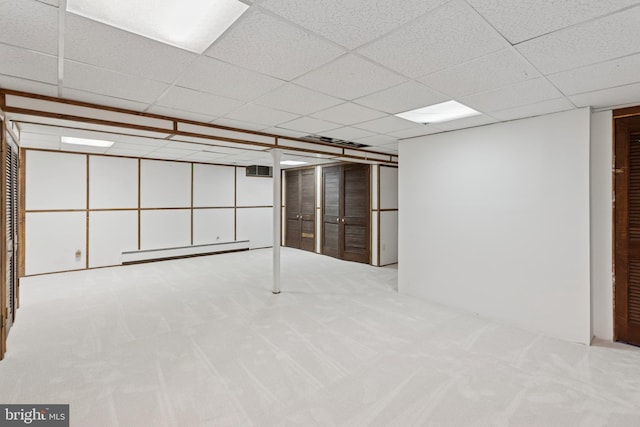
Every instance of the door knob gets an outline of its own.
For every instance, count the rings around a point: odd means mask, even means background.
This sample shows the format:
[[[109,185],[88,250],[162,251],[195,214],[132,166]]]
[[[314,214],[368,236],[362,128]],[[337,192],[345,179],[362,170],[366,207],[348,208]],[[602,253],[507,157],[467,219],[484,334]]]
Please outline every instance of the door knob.
[[[336,221],[339,222],[340,222],[340,218],[336,218]]]
[[[345,223],[345,218],[342,218],[341,222],[344,223]]]

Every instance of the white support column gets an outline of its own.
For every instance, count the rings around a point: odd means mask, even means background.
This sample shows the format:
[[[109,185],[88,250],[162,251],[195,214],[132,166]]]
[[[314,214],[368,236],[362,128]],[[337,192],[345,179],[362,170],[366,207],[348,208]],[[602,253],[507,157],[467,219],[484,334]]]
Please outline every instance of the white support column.
[[[271,152],[273,160],[273,286],[272,293],[276,294],[280,294],[280,265],[281,233],[281,166],[280,168],[281,153],[281,149],[273,149]]]

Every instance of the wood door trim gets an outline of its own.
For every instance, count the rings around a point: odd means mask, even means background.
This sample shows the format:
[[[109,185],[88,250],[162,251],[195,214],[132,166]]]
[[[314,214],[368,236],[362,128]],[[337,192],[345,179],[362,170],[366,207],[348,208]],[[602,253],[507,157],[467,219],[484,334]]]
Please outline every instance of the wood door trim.
[[[6,154],[7,144],[5,140],[6,124],[4,120],[0,120],[0,154],[1,158],[0,173],[0,194],[2,194],[2,201],[0,204],[0,219],[1,225],[0,236],[0,240],[2,247],[2,251],[0,251],[0,360],[3,360],[6,350],[7,328],[8,319],[5,318],[7,297],[8,290],[7,288],[8,284],[6,278],[6,237],[6,183]]]

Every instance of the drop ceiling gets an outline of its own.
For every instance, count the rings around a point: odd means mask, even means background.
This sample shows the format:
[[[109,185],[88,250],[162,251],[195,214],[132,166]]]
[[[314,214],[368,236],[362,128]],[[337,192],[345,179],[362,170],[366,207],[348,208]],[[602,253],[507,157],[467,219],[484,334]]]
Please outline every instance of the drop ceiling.
[[[607,108],[640,104],[640,0],[573,0],[541,2],[534,0],[253,0],[248,11],[203,53],[199,55],[66,12],[63,0],[3,0],[0,4],[0,88],[14,90],[294,138],[317,135],[369,145],[368,150],[394,154],[401,139],[584,107]],[[120,135],[107,154],[225,163],[270,162],[267,150],[239,150],[222,152],[183,140]],[[454,99],[478,111],[482,115],[431,125],[418,124],[393,116],[398,113]],[[73,150],[60,144],[61,127],[30,124],[21,125],[24,146]]]

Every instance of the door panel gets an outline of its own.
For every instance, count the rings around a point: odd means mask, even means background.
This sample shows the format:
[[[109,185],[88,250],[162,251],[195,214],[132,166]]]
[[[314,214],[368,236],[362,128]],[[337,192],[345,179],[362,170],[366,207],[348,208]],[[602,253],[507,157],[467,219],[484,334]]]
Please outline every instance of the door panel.
[[[286,186],[286,214],[285,245],[291,247],[311,251],[315,251],[315,168],[311,169],[295,170],[289,170],[285,172]]]
[[[299,208],[300,192],[300,179],[298,171],[286,171],[285,174],[286,187],[285,206],[286,223],[285,236],[285,246],[296,248],[301,248],[301,237],[302,231],[299,217],[301,212]]]
[[[0,136],[2,152],[2,190],[4,197],[1,210],[4,223],[2,237],[3,247],[0,253],[3,254],[1,261],[2,278],[1,289],[0,319],[2,326],[0,330],[0,359],[2,359],[6,350],[6,339],[10,329],[15,320],[17,305],[17,255],[18,193],[18,149],[2,126],[2,135]]]
[[[616,137],[615,214],[615,339],[621,341],[640,346],[640,117],[629,117],[616,120]]]
[[[315,168],[313,169],[305,169],[300,171],[300,201],[301,223],[302,232],[301,235],[301,248],[308,251],[315,251],[315,225],[316,221],[315,214],[315,180]]]
[[[333,257],[340,258],[341,254],[340,245],[341,247],[340,237],[341,229],[340,224],[341,210],[340,202],[342,198],[341,180],[342,170],[341,166],[334,166],[332,167],[326,167],[322,169],[323,179],[323,210],[322,214],[323,222],[322,245],[322,253]]]
[[[366,263],[369,261],[370,232],[369,234],[370,212],[369,194],[370,178],[369,165],[350,165],[344,167],[343,179],[344,181],[344,229],[343,258],[348,260]]]

